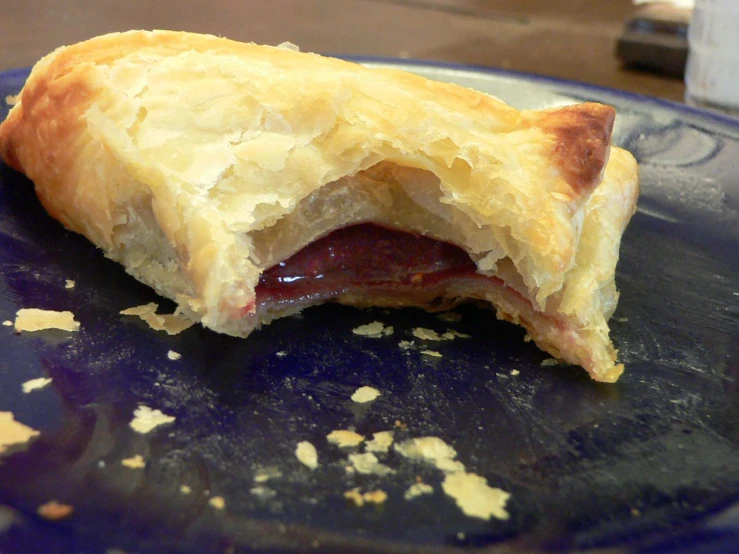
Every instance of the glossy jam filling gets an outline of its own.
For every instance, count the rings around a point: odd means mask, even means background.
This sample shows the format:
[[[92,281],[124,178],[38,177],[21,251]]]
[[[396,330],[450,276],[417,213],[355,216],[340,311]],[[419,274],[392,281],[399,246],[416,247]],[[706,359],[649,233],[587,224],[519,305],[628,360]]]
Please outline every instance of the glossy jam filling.
[[[288,259],[267,270],[262,274],[256,292],[259,303],[269,300],[281,301],[331,292],[339,293],[359,287],[366,288],[375,286],[387,289],[396,286],[401,289],[410,289],[426,286],[453,277],[477,275],[475,265],[464,250],[452,244],[410,233],[394,230],[371,224],[360,224],[335,231],[305,247]]]

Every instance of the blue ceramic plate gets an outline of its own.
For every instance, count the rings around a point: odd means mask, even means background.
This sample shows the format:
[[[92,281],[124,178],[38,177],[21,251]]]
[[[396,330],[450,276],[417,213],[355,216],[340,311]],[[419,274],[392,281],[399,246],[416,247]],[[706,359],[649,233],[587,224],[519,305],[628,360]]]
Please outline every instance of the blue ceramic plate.
[[[119,316],[121,309],[153,301],[172,308],[79,236],[68,232],[44,213],[25,177],[0,164],[0,320],[11,320],[22,306],[73,311],[82,325],[80,333],[45,332],[16,335],[11,327],[0,327],[0,409],[42,432],[29,448],[6,457],[0,466],[0,551],[5,552],[269,552],[451,552],[463,547],[487,547],[486,552],[566,551],[623,547],[637,552],[739,552],[739,137],[737,122],[666,102],[583,85],[504,72],[365,59],[364,63],[394,66],[490,92],[519,107],[540,108],[587,100],[605,101],[619,109],[614,141],[633,152],[641,164],[642,192],[639,209],[624,237],[617,277],[622,297],[611,332],[628,370],[616,385],[597,384],[578,368],[540,366],[547,356],[523,340],[524,332],[475,307],[457,309],[463,319],[450,323],[416,310],[384,311],[325,306],[277,322],[241,341],[194,327],[175,337],[156,332],[137,319]],[[383,477],[346,473],[346,453],[326,443],[327,432],[350,427],[365,435],[394,428],[397,439],[433,435],[453,445],[465,467],[510,493],[509,520],[467,518],[442,491],[440,471],[402,459],[394,451],[378,457],[396,472]],[[397,347],[418,326],[443,331],[451,327],[472,337],[424,345],[443,354],[439,359]],[[177,420],[144,436],[127,425],[138,403],[162,410]],[[386,503],[356,507],[342,493],[355,487],[385,490]],[[36,507],[51,499],[74,506],[73,514],[54,523],[36,516]],[[293,451],[303,439],[317,445],[320,464],[314,472],[299,464]],[[376,319],[394,327],[394,334],[379,339],[356,336],[350,330]],[[18,92],[28,72],[0,73],[0,99]],[[430,495],[406,501],[403,494],[418,475],[435,489]],[[363,384],[383,391],[378,400],[363,406],[348,399]],[[23,395],[20,384],[43,375],[54,379],[49,387]],[[120,461],[140,453],[147,463],[144,469],[125,468]],[[266,468],[279,475],[259,484],[254,477]],[[213,496],[224,497],[225,509],[217,510],[208,503]],[[168,360],[169,349],[182,354],[181,360]]]

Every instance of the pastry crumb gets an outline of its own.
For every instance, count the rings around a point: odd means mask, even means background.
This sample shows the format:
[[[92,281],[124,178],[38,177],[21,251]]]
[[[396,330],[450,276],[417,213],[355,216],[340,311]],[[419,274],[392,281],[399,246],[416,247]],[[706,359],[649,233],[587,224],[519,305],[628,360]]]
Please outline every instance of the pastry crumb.
[[[40,377],[26,381],[21,385],[23,392],[27,394],[35,390],[41,389],[47,386],[52,382],[51,378]]]
[[[413,329],[412,332],[413,336],[421,340],[437,341],[446,340],[436,332],[430,329],[418,327]]]
[[[358,326],[351,331],[357,335],[373,338],[392,335],[394,331],[393,327],[389,326],[386,327],[382,322],[376,321],[365,325]]]
[[[254,481],[257,483],[264,483],[272,479],[278,478],[282,476],[282,473],[276,468],[265,468],[258,471],[254,476]]]
[[[13,326],[13,321],[9,320],[6,320],[2,322],[3,327],[4,326],[9,327]]]
[[[106,467],[106,462],[103,460],[99,460],[97,463],[98,468],[102,468]]]
[[[523,340],[527,343],[532,341],[534,339],[528,333],[526,335],[525,333]]]
[[[450,473],[464,471],[465,469],[463,464],[456,459],[457,453],[455,449],[440,438],[433,436],[414,438],[395,444],[395,450],[401,455],[407,458],[426,462],[445,472]]]
[[[449,329],[441,335],[443,339],[448,340],[452,340],[455,338],[471,338],[471,336],[457,331],[455,330]]]
[[[274,497],[276,495],[276,491],[267,487],[259,485],[261,486],[254,487],[250,489],[250,494],[257,496],[264,500]]]
[[[165,414],[159,410],[150,408],[144,405],[140,405],[134,412],[134,418],[129,424],[133,430],[144,435],[148,433],[157,427],[174,422],[176,418]]]
[[[181,485],[179,489],[181,494],[189,495],[192,491],[192,488],[189,486],[184,484],[182,485]]]
[[[39,435],[40,432],[15,420],[13,412],[0,411],[0,456],[7,450],[12,447],[24,446],[33,438]]]
[[[71,289],[75,288],[76,284],[74,280],[70,280],[69,279],[65,280],[65,289]]]
[[[387,495],[384,491],[380,489],[375,489],[377,490],[370,491],[363,494],[363,498],[365,502],[369,503],[380,504],[384,503],[387,499]]]
[[[345,498],[354,502],[357,507],[361,507],[364,503],[364,499],[359,487],[358,487],[345,492],[344,495]]]
[[[50,500],[37,508],[37,513],[45,519],[54,521],[66,518],[72,514],[74,510],[73,506],[66,504],[60,503],[54,500]]]
[[[440,353],[441,352],[430,350],[422,350],[420,353],[427,356],[440,358],[444,356]]]
[[[518,369],[514,369],[509,373],[513,376],[516,376],[520,374],[520,371]]]
[[[365,447],[366,451],[371,452],[385,453],[389,451],[389,449],[392,444],[394,439],[394,435],[393,431],[381,431],[373,434],[373,439],[367,442]]]
[[[318,457],[316,449],[314,445],[308,441],[302,441],[298,443],[295,451],[295,455],[301,463],[310,469],[315,470],[318,465]]]
[[[172,350],[169,350],[167,354],[168,359],[174,361],[181,359],[181,354]]]
[[[131,469],[141,469],[146,467],[146,463],[144,459],[141,455],[138,454],[130,458],[124,459],[121,461],[121,465]]]
[[[456,338],[469,338],[471,336],[451,329],[448,329],[445,333],[440,334],[433,330],[419,327],[412,330],[412,335],[421,340],[434,341],[443,341],[452,340]]]
[[[121,315],[137,316],[144,321],[153,329],[159,331],[164,331],[171,335],[176,335],[191,327],[194,323],[183,315],[178,313],[170,314],[157,314],[158,304],[152,302],[147,304],[125,309],[120,312]]]
[[[398,344],[399,348],[403,350],[407,350],[411,348],[415,345],[414,341],[401,340]]]
[[[277,353],[276,351],[276,356],[281,358],[287,355],[287,352],[285,351],[278,351]]]
[[[354,468],[358,473],[368,475],[372,474],[381,476],[390,474],[395,472],[393,469],[379,462],[378,458],[372,453],[353,453],[348,456],[350,462]]]
[[[16,332],[34,332],[42,330],[54,329],[72,332],[78,331],[80,326],[79,322],[75,321],[73,312],[67,311],[57,311],[32,308],[19,309],[16,314],[15,325]]]
[[[327,437],[328,442],[336,445],[341,448],[356,447],[364,441],[364,436],[353,431],[345,430],[334,430]]]
[[[610,319],[612,319],[617,322],[622,323],[628,322],[630,320],[626,317],[613,317]]]
[[[461,320],[462,316],[455,312],[449,311],[450,312],[445,312],[435,315],[438,320],[446,322],[457,322]]]
[[[351,400],[357,403],[365,403],[373,401],[381,395],[380,391],[372,387],[366,386],[362,386],[355,391],[352,395]]]
[[[464,514],[468,516],[488,520],[492,517],[506,521],[510,517],[505,508],[510,494],[498,488],[490,487],[485,478],[474,473],[456,472],[447,475],[442,483],[442,488],[447,495],[453,498]]]
[[[8,106],[14,106],[20,102],[20,94],[16,95],[6,95],[5,97],[5,101]]]
[[[540,363],[540,366],[544,367],[551,366],[555,366],[560,365],[560,361],[554,358],[547,358]]]
[[[417,482],[410,486],[406,491],[404,495],[405,500],[411,500],[418,497],[423,495],[432,494],[434,490],[432,486],[422,482]]]
[[[344,493],[344,497],[354,502],[357,507],[362,507],[365,503],[382,504],[387,500],[387,495],[384,490],[378,489],[364,493],[361,493],[361,488],[357,487]]]
[[[211,498],[210,498],[208,502],[212,507],[218,510],[222,510],[225,509],[226,504],[224,498],[220,496],[215,496]]]

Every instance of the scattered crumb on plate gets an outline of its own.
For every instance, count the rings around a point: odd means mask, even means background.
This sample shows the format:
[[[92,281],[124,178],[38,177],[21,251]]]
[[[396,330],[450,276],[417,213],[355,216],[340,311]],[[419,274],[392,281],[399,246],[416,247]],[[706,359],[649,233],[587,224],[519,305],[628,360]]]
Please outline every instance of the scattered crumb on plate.
[[[124,459],[121,461],[121,465],[131,469],[141,469],[146,467],[146,463],[144,459],[141,455],[138,454],[130,458]]]
[[[295,455],[302,464],[313,470],[317,468],[318,464],[318,457],[316,449],[314,445],[308,441],[302,441],[298,443],[295,451]]]
[[[509,373],[513,376],[516,376],[520,374],[520,371],[518,369],[514,369]]]
[[[372,474],[381,476],[390,474],[395,472],[393,469],[379,462],[378,458],[372,453],[353,453],[348,456],[350,462],[356,471],[361,474]]]
[[[13,326],[13,321],[9,320],[6,320],[2,322],[2,325],[5,326],[9,327]]]
[[[32,332],[49,329],[55,329],[72,332],[79,330],[80,323],[74,320],[74,314],[69,311],[57,311],[32,308],[19,309],[16,315],[15,324],[15,330],[18,332]]]
[[[181,354],[172,350],[169,350],[167,354],[168,359],[171,360],[175,361],[180,359],[181,358]]]
[[[415,345],[414,341],[401,340],[398,344],[399,348],[403,350],[407,350],[411,348]]]
[[[210,498],[208,502],[212,507],[218,510],[222,510],[224,509],[226,504],[224,498],[220,496],[215,496],[211,498]]]
[[[266,500],[273,497],[277,495],[276,491],[265,486],[260,485],[250,489],[250,494],[259,497],[263,500]]]
[[[364,436],[353,431],[347,430],[336,430],[328,434],[327,437],[328,442],[336,445],[342,448],[355,447],[362,443],[364,440]]]
[[[413,336],[421,340],[438,341],[444,340],[444,338],[436,332],[430,329],[418,327],[413,329],[412,332]]]
[[[345,498],[354,502],[357,507],[361,507],[364,503],[364,499],[362,494],[360,491],[360,487],[358,487],[345,492],[344,495]]]
[[[384,503],[387,499],[387,495],[384,491],[380,489],[375,489],[377,490],[369,491],[363,494],[363,498],[365,502],[370,503],[379,504]]]
[[[365,447],[366,451],[370,452],[387,453],[393,442],[394,436],[393,431],[381,431],[373,434],[373,439],[367,442]]]
[[[438,437],[432,436],[427,437],[413,438],[400,443],[396,443],[394,448],[399,454],[407,458],[424,461],[432,465],[445,472],[457,472],[464,471],[464,465],[456,459],[457,454],[456,450]]]
[[[257,483],[264,483],[272,479],[278,478],[282,476],[282,474],[280,470],[274,467],[264,468],[257,471],[254,476],[254,481]]]
[[[510,494],[498,488],[489,487],[485,478],[474,473],[456,472],[447,475],[442,483],[442,488],[446,494],[454,499],[461,510],[468,516],[488,520],[492,517],[503,520],[509,519],[509,515],[505,508]]]
[[[547,358],[540,363],[540,366],[546,367],[549,366],[555,366],[560,365],[560,361],[554,358]]]
[[[159,410],[150,408],[144,405],[140,405],[134,412],[134,419],[128,424],[137,432],[143,434],[148,433],[157,427],[166,424],[171,423],[175,421],[175,417],[166,415]]]
[[[405,492],[404,497],[407,500],[411,500],[420,496],[433,493],[433,488],[432,486],[422,482],[418,482],[410,486]]]
[[[357,507],[361,507],[366,503],[383,504],[387,499],[387,495],[384,490],[378,489],[364,493],[361,493],[360,487],[344,492],[344,497],[354,502]]]
[[[422,350],[420,353],[427,356],[440,358],[443,357],[442,354],[437,351],[429,350]]]
[[[40,432],[15,420],[13,412],[0,411],[0,455],[9,447],[13,447],[19,445],[25,445],[30,440],[40,434]]]
[[[381,395],[380,391],[372,387],[366,386],[362,386],[355,391],[351,396],[351,400],[358,403],[365,403],[373,401]]]
[[[73,506],[61,503],[54,500],[50,500],[37,508],[37,513],[43,518],[54,521],[65,518],[71,515],[74,510]]]
[[[181,494],[189,494],[192,492],[192,488],[188,485],[184,484],[182,484],[179,489]]]
[[[351,331],[357,335],[374,338],[391,335],[394,332],[393,327],[389,326],[386,327],[382,322],[376,321],[365,325],[358,326]]]
[[[41,377],[25,381],[21,386],[24,393],[29,393],[35,390],[41,389],[47,386],[52,382],[52,378]]]
[[[442,321],[447,322],[456,322],[460,321],[463,317],[459,314],[451,311],[443,312],[444,313],[437,314],[436,318]]]
[[[159,331],[164,331],[171,335],[176,335],[192,326],[194,323],[183,315],[175,313],[173,314],[157,314],[158,304],[153,302],[147,304],[125,309],[120,312],[121,315],[126,315],[137,316],[147,323],[153,329]]]
[[[418,327],[412,330],[412,335],[421,340],[434,341],[443,341],[452,340],[456,338],[469,338],[471,336],[451,329],[449,329],[442,334],[440,334],[430,329]]]
[[[76,285],[75,281],[67,279],[66,281],[65,279],[65,288],[68,289],[73,289]]]
[[[16,105],[20,100],[20,94],[16,95],[6,95],[5,100],[6,104],[11,107]]]
[[[281,358],[287,355],[287,352],[285,351],[278,351],[277,353],[276,351],[276,356]]]
[[[448,340],[452,340],[455,338],[471,338],[471,336],[467,334],[462,333],[452,329],[448,329],[446,332],[441,335],[444,339]]]

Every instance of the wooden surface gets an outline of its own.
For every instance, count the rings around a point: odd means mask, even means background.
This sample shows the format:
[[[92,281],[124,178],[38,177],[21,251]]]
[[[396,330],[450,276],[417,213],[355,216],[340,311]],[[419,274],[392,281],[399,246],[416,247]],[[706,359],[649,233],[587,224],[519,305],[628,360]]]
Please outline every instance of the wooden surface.
[[[625,22],[635,9],[630,0],[227,0],[169,2],[152,0],[34,0],[26,2],[0,0],[0,70],[30,66],[42,56],[60,45],[69,44],[103,33],[138,28],[157,28],[207,32],[239,40],[270,44],[291,41],[305,50],[326,53],[416,58],[504,68],[591,83],[681,101],[685,91],[681,80],[623,69],[615,56],[616,43]]]

